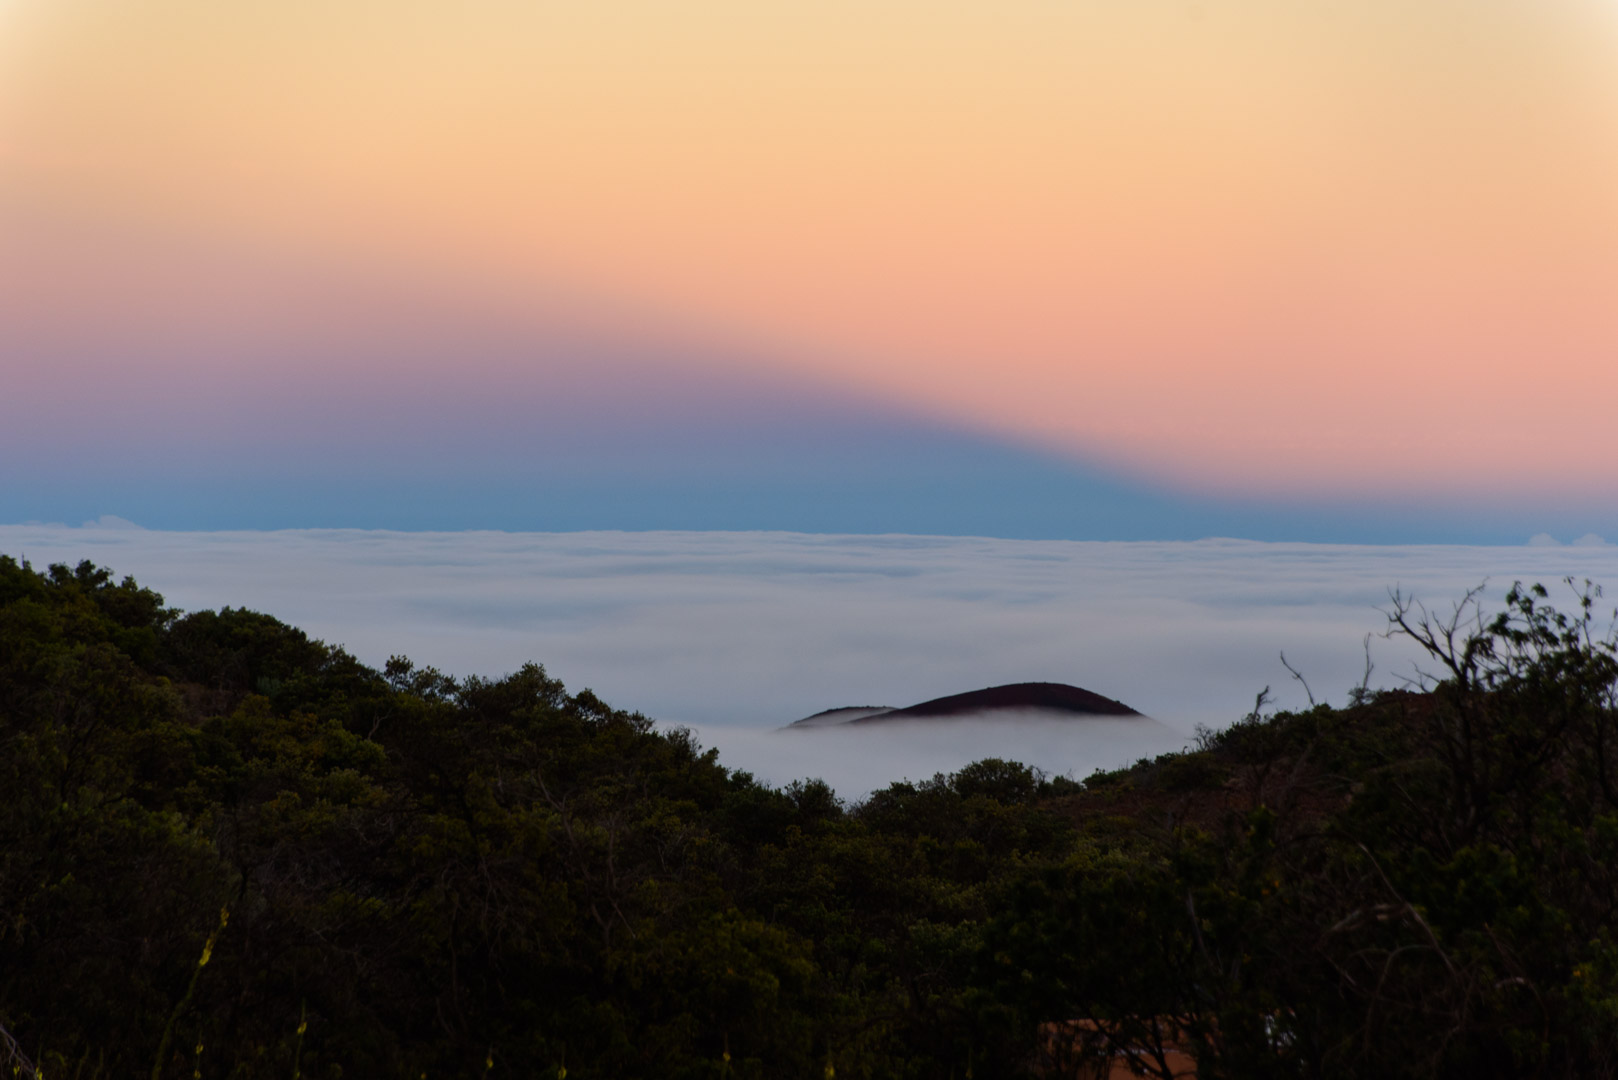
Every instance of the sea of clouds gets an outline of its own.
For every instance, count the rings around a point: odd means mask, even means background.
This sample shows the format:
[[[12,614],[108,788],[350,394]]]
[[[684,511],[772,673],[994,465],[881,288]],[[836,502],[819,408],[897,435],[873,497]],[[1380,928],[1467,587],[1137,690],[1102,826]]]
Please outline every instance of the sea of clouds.
[[[1011,757],[1075,777],[1181,746],[1199,724],[1218,727],[1241,717],[1266,685],[1283,707],[1305,704],[1305,692],[1280,663],[1281,650],[1319,699],[1340,702],[1363,675],[1365,635],[1385,629],[1389,588],[1397,587],[1444,612],[1469,588],[1487,582],[1485,602],[1497,604],[1513,580],[1544,582],[1572,604],[1563,576],[1618,585],[1618,544],[1537,542],[1523,547],[1345,546],[1215,540],[1191,542],[1075,542],[917,536],[835,536],[780,533],[410,533],[345,530],[204,533],[148,531],[106,518],[95,526],[0,525],[0,552],[42,564],[89,559],[136,578],[185,610],[233,605],[269,612],[376,665],[397,653],[455,674],[500,675],[534,659],[574,689],[590,687],[611,704],[691,728],[727,762],[775,783],[819,775],[850,797],[899,778],[921,779],[985,756]],[[1128,703],[1160,722],[951,722],[916,730],[778,732],[778,727],[825,708],[909,703],[1015,680],[1069,682]],[[1396,685],[1417,659],[1407,643],[1372,637],[1373,685]]]

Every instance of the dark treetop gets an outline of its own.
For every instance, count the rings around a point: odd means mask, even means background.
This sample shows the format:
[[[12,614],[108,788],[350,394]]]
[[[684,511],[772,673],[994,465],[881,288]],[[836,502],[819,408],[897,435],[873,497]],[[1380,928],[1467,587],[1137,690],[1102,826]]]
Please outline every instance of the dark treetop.
[[[396,657],[378,670],[265,614],[230,608],[181,615],[152,592],[87,563],[37,570],[0,556],[0,1071],[55,1077],[270,1077],[877,1078],[1104,1076],[1109,1061],[1161,1077],[1189,1059],[1204,1077],[1603,1077],[1618,1070],[1618,724],[1612,641],[1595,632],[1589,591],[1571,616],[1547,608],[1543,589],[1514,590],[1497,617],[1466,601],[1454,621],[1436,622],[1396,601],[1392,626],[1427,648],[1438,678],[1408,692],[1354,692],[1347,707],[1248,716],[1189,751],[1077,782],[997,759],[846,804],[813,779],[775,790],[726,767],[689,737],[565,688],[535,664],[500,679],[455,679]]]

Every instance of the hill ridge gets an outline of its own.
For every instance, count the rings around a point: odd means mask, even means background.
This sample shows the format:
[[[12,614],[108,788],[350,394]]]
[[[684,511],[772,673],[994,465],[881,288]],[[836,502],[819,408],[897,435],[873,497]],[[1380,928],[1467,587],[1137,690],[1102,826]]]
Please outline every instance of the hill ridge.
[[[1021,682],[994,686],[932,699],[902,708],[861,706],[826,709],[792,723],[788,727],[818,727],[859,725],[916,719],[944,719],[991,711],[1032,710],[1087,716],[1144,716],[1139,711],[1126,704],[1080,687],[1054,682]],[[837,718],[844,713],[860,714],[843,719]]]

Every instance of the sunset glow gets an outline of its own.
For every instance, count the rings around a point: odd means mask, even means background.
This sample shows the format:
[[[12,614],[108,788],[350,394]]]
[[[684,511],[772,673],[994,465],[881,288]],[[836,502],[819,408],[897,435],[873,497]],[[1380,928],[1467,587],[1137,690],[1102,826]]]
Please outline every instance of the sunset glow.
[[[748,361],[750,375],[795,379],[1184,490],[1243,496],[1618,493],[1618,463],[1603,414],[1618,394],[1618,11],[1597,0],[1403,0],[1310,4],[1265,0],[753,4],[428,4],[332,0],[223,5],[196,0],[24,0],[0,8],[0,283],[0,314],[37,353],[0,353],[12,385],[30,388],[48,420],[71,380],[173,377],[252,387],[307,368],[360,385],[406,369],[489,385],[606,378],[559,347],[503,358],[380,348],[376,306],[340,306],[318,288],[265,305],[263,264],[383,273],[495,305],[543,337],[588,317]],[[229,335],[287,333],[325,351],[221,350]]]

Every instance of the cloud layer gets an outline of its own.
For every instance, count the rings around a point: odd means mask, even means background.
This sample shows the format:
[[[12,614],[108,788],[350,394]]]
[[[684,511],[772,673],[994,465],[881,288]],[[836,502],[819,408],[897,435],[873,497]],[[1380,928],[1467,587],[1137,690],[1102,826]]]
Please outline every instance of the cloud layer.
[[[457,674],[497,675],[536,659],[573,688],[591,687],[613,704],[696,729],[729,760],[778,782],[817,772],[847,790],[902,775],[918,778],[996,751],[1076,774],[1162,748],[1163,739],[1074,741],[1066,751],[1044,731],[1005,744],[992,732],[963,731],[926,748],[776,738],[770,730],[827,707],[905,703],[1003,682],[1064,681],[1125,701],[1182,735],[1237,719],[1267,684],[1285,706],[1305,701],[1276,657],[1283,649],[1319,697],[1338,700],[1362,675],[1364,634],[1383,629],[1388,588],[1397,585],[1439,609],[1487,578],[1495,602],[1514,578],[1553,584],[1564,575],[1618,583],[1618,547],[1364,547],[1223,541],[1110,543],[898,536],[856,537],[774,533],[395,533],[348,530],[253,533],[177,533],[106,527],[0,526],[0,551],[44,563],[88,558],[149,584],[185,610],[236,604],[270,612],[377,665],[396,652]],[[1415,658],[1397,642],[1372,641],[1376,684],[1392,685]]]

